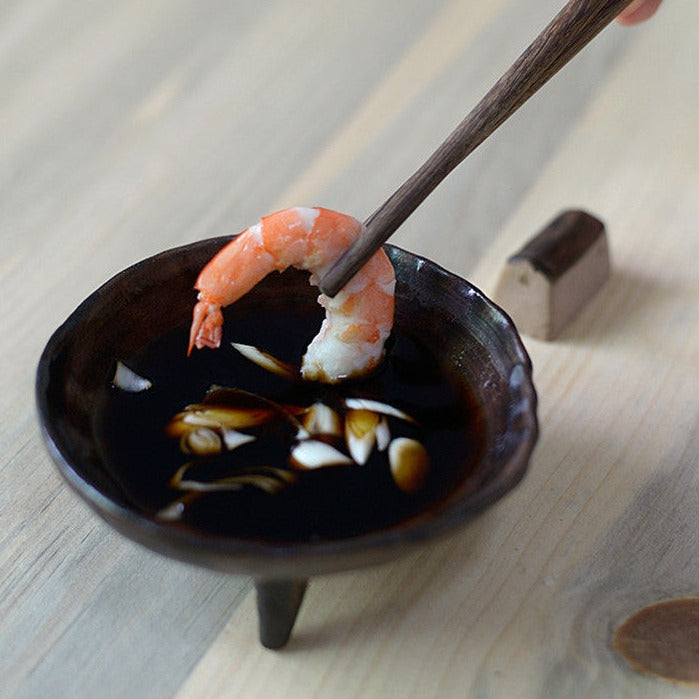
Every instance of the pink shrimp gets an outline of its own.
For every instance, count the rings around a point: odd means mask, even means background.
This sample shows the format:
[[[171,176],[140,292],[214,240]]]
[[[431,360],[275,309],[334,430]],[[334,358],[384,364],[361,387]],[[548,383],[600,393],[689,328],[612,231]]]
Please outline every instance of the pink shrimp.
[[[194,346],[216,348],[221,343],[223,318],[221,308],[234,302],[250,291],[257,283],[274,270],[282,271],[290,266],[312,272],[310,280],[314,285],[361,233],[363,225],[352,217],[326,209],[297,207],[283,210],[266,217],[240,234],[217,254],[200,273],[195,286],[199,292],[198,301],[194,308],[188,353]],[[302,360],[301,373],[304,379],[333,383],[368,373],[382,360],[384,344],[393,326],[395,276],[392,264],[385,253],[380,249],[333,299],[321,294],[318,301],[326,310],[326,316],[316,337],[311,341]]]

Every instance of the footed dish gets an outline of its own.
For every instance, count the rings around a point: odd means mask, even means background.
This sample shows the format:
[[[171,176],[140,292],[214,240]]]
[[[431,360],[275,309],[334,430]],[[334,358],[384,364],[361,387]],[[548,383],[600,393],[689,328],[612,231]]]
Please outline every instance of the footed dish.
[[[511,319],[478,289],[430,261],[389,244],[384,247],[396,274],[394,328],[382,363],[370,377],[331,388],[295,379],[292,369],[298,346],[303,348],[320,312],[306,275],[294,269],[268,276],[228,312],[221,349],[187,355],[188,331],[196,295],[193,288],[199,269],[231,239],[227,237],[198,242],[158,254],[121,272],[88,297],[52,335],[37,366],[36,396],[44,440],[61,474],[92,509],[120,533],[157,552],[192,564],[255,578],[262,644],[273,649],[283,646],[289,638],[309,577],[381,563],[456,531],[511,490],[523,478],[538,435],[535,392],[530,361]],[[276,418],[286,431],[274,442],[281,451],[271,464],[261,446]],[[256,417],[233,430],[228,420],[242,412]],[[355,441],[370,426],[370,442]],[[243,466],[233,459],[246,453]]]

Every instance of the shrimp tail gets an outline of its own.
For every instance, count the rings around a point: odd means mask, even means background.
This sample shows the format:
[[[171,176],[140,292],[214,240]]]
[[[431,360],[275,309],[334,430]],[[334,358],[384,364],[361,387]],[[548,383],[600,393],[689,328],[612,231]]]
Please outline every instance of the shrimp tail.
[[[193,319],[190,331],[189,345],[187,353],[188,357],[195,345],[199,350],[204,347],[217,348],[220,346],[222,335],[223,317],[220,305],[200,299],[194,307],[193,314]]]

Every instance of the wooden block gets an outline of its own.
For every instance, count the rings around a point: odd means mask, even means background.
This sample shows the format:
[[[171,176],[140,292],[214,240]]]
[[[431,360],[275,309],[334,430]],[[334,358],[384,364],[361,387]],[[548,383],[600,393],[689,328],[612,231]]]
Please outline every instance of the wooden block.
[[[493,299],[510,314],[520,332],[544,340],[554,340],[607,280],[610,273],[609,252],[604,224],[593,216],[581,210],[569,210],[559,215],[517,253],[510,257],[500,276]]]

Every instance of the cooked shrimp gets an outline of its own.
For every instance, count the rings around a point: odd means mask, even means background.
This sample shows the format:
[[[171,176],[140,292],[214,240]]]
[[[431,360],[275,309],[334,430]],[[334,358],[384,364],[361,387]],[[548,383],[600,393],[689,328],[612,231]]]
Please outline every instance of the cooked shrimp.
[[[198,301],[194,308],[189,348],[218,347],[221,343],[223,319],[221,308],[237,301],[273,270],[281,271],[291,266],[311,272],[310,282],[315,285],[362,232],[362,224],[352,217],[322,208],[298,208],[286,209],[266,217],[237,236],[210,261],[199,275],[195,287],[199,292]],[[326,310],[326,316],[316,337],[311,341],[302,360],[301,373],[305,379],[333,383],[364,374],[375,368],[381,360],[385,341],[390,334],[393,322],[395,277],[393,266],[385,253],[380,249],[333,299],[321,294],[318,301]]]

